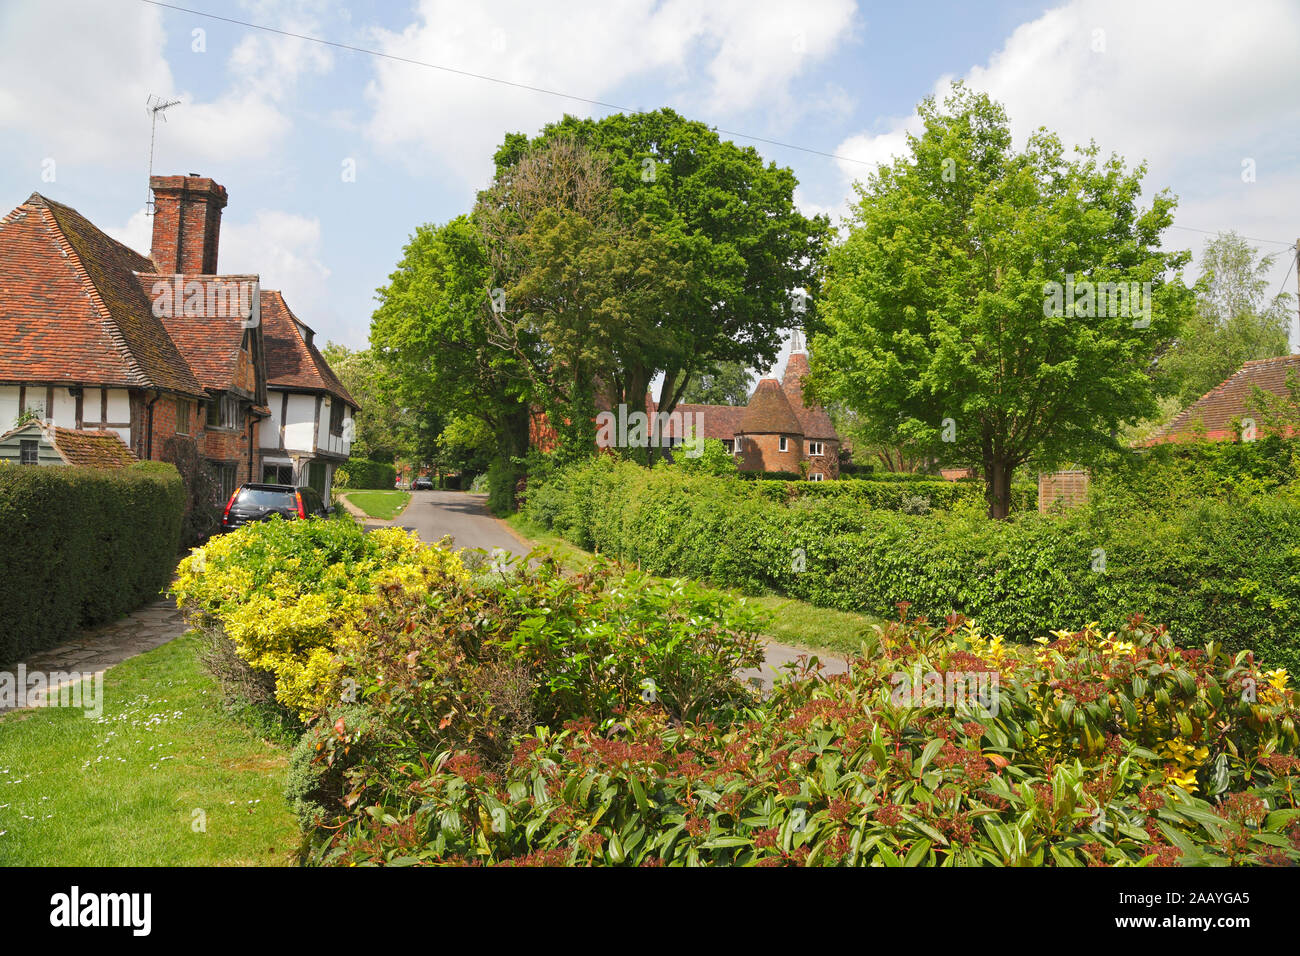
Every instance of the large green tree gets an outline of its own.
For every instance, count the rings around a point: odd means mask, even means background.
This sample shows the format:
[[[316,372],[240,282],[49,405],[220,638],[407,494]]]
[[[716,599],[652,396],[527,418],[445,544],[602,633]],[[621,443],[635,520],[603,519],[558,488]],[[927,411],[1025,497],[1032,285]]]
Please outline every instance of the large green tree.
[[[795,177],[790,169],[764,163],[756,151],[722,139],[704,124],[687,120],[668,108],[652,112],[613,115],[597,120],[566,117],[531,140],[523,134],[510,134],[496,155],[497,171],[506,173],[548,141],[577,141],[603,158],[613,198],[622,219],[669,248],[676,267],[673,288],[660,289],[657,311],[639,314],[612,346],[614,361],[600,375],[611,401],[639,408],[653,378],[663,372],[660,409],[668,413],[680,401],[690,380],[723,361],[768,368],[780,349],[783,328],[815,326],[815,312],[803,305],[818,288],[818,267],[831,230],[825,217],[806,217],[794,206]]]
[[[811,338],[812,393],[823,401],[842,401],[857,412],[872,442],[930,450],[945,464],[973,466],[983,474],[990,517],[1007,516],[1013,472],[1031,461],[1041,467],[1088,457],[1110,446],[1121,423],[1150,415],[1155,407],[1151,360],[1168,342],[1189,297],[1176,276],[1189,254],[1159,251],[1160,234],[1171,222],[1176,200],[1166,192],[1157,193],[1146,208],[1139,206],[1144,165],[1129,170],[1118,156],[1101,159],[1094,145],[1068,155],[1057,137],[1040,129],[1021,151],[1014,149],[1005,110],[986,96],[956,83],[942,105],[930,97],[918,107],[923,132],[908,139],[909,154],[881,167],[860,185],[850,235],[829,257],[822,313],[828,331]],[[1117,290],[1101,283],[1150,283],[1151,298],[1121,301]]]
[[[743,362],[718,362],[692,376],[681,397],[682,403],[738,406],[746,405],[752,392],[753,377]]]
[[[489,341],[491,323],[490,268],[480,232],[466,215],[439,226],[421,226],[404,249],[402,258],[387,285],[378,290],[379,306],[372,317],[371,347],[386,364],[395,380],[394,398],[403,406],[431,410],[446,424],[467,417],[482,421],[495,435],[500,462],[504,465],[525,454],[528,448],[530,379],[515,357]]]
[[[592,454],[598,383],[617,382],[628,361],[656,351],[659,317],[685,289],[685,268],[671,236],[643,217],[633,222],[614,199],[606,158],[573,137],[561,136],[540,141],[498,172],[493,186],[479,195],[472,218],[482,235],[493,282],[488,340],[513,358],[529,378],[531,401],[544,411],[557,434],[561,457],[583,457]]]
[[[1289,354],[1288,334],[1291,296],[1283,290],[1271,296],[1269,274],[1276,256],[1259,256],[1258,250],[1234,232],[1221,233],[1206,243],[1196,287],[1196,305],[1173,347],[1160,361],[1161,370],[1171,378],[1182,406],[1191,403],[1227,379],[1247,361]]]

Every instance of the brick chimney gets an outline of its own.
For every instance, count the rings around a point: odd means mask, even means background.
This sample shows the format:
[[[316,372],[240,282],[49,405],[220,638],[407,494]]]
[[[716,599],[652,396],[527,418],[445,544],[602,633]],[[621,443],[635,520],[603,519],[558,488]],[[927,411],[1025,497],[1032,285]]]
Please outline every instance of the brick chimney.
[[[151,257],[158,272],[163,274],[182,273],[216,274],[221,213],[227,202],[227,190],[209,178],[191,174],[187,176],[152,176],[149,183],[155,198]]]

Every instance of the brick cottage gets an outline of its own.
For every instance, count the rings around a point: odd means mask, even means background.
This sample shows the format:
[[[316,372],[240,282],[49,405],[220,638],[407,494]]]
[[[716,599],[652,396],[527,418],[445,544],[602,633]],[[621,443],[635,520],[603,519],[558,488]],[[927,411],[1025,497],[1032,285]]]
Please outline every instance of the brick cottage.
[[[314,346],[312,330],[293,315],[280,293],[262,289],[258,275],[220,275],[218,265],[221,214],[228,201],[226,189],[207,177],[152,176],[154,208],[151,256],[147,258],[111,238],[71,208],[35,192],[0,221],[0,432],[9,433],[34,421],[49,427],[30,432],[31,463],[59,463],[67,457],[39,447],[49,437],[114,433],[139,460],[174,460],[188,445],[207,464],[228,496],[241,481],[283,480],[329,492],[335,466],[347,459],[356,404]]]

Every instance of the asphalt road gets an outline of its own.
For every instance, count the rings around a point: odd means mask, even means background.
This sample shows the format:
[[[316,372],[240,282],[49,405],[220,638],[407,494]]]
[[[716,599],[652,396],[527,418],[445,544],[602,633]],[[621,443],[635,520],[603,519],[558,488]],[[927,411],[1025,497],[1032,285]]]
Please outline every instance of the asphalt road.
[[[480,548],[490,553],[496,547],[522,557],[530,550],[489,512],[486,506],[486,495],[456,491],[434,490],[412,492],[412,500],[404,512],[389,523],[366,518],[366,527],[397,525],[417,532],[423,541],[433,543],[450,534],[456,548]],[[800,648],[769,641],[764,666],[741,674],[747,679],[757,677],[769,688],[781,665],[809,652]],[[845,658],[823,654],[818,656],[827,673],[843,673],[847,668]]]
[[[394,521],[382,522],[367,517],[365,526],[397,525],[418,533],[422,541],[433,543],[450,534],[456,548],[480,548],[490,553],[496,547],[521,557],[529,550],[486,509],[487,495],[445,490],[413,491],[408,507]]]

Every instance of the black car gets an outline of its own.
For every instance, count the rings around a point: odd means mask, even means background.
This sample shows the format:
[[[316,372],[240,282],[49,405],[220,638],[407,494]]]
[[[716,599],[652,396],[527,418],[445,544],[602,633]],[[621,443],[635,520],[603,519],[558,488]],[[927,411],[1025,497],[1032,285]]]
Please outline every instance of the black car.
[[[328,516],[334,512],[333,507],[326,504],[321,494],[313,488],[288,485],[263,483],[247,483],[240,486],[232,495],[224,510],[221,523],[221,531],[229,531],[251,522],[265,520],[277,515],[290,519]]]
[[[412,481],[411,490],[432,490],[434,486],[433,480],[427,476],[419,476]]]

